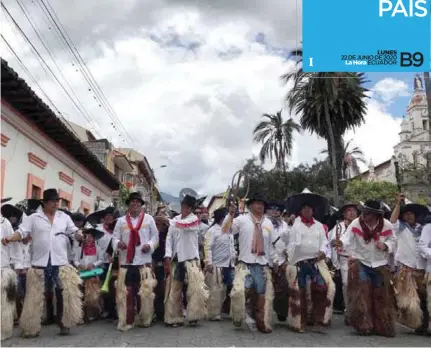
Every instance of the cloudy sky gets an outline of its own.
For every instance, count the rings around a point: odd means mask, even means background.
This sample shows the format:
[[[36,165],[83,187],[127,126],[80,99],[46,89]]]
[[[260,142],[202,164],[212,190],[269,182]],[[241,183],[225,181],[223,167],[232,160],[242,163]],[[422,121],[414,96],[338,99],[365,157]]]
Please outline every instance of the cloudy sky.
[[[225,190],[234,172],[244,164],[245,160],[258,152],[259,146],[252,144],[252,130],[263,113],[274,113],[284,107],[283,100],[288,90],[280,81],[280,75],[294,68],[294,63],[288,60],[288,51],[301,43],[301,9],[296,0],[241,1],[237,0],[122,0],[68,0],[4,0],[5,6],[66,90],[79,105],[78,109],[26,41],[7,14],[2,10],[2,34],[25,66],[27,72],[2,39],[1,55],[20,74],[49,105],[48,97],[66,118],[89,129],[98,136],[109,139],[117,146],[134,148],[146,155],[155,171],[162,191],[176,195],[182,187],[190,186],[202,194],[212,194]],[[370,74],[368,87],[372,90],[365,124],[354,132],[346,133],[346,140],[352,139],[376,165],[392,156],[392,148],[398,141],[399,124],[412,91],[413,74]],[[47,13],[44,4],[55,13],[106,97],[126,132],[120,130],[119,122],[112,119],[89,86]],[[296,135],[290,166],[313,161],[325,147],[325,142],[309,134]],[[299,118],[285,110],[284,117]]]

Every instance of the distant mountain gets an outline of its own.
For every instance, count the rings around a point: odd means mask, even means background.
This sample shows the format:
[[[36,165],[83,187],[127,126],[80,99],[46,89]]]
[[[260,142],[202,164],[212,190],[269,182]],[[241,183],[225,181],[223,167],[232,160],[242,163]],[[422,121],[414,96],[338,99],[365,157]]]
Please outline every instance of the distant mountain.
[[[179,197],[175,197],[167,193],[161,192],[160,193],[161,197],[164,202],[169,203],[180,203],[180,201]]]

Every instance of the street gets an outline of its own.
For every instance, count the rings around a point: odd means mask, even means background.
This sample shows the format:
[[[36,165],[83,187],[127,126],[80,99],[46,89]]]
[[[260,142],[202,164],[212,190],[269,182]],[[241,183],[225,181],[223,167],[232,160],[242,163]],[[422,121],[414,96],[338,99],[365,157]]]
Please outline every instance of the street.
[[[33,339],[23,339],[18,337],[19,333],[18,328],[13,338],[2,343],[3,347],[22,346],[43,346],[47,347],[60,346],[90,347],[105,346],[162,346],[185,347],[194,346],[233,347],[298,346],[381,346],[401,346],[420,347],[430,346],[431,341],[429,337],[417,336],[403,327],[398,326],[396,338],[373,337],[361,337],[354,334],[351,328],[346,328],[343,323],[343,316],[337,315],[334,318],[333,326],[324,333],[314,331],[302,334],[294,333],[288,330],[285,323],[276,323],[272,334],[264,334],[249,331],[248,328],[235,329],[230,321],[226,320],[219,322],[203,322],[196,328],[187,327],[169,328],[160,323],[156,323],[149,329],[136,328],[127,333],[118,332],[113,323],[102,321],[92,323],[75,328],[70,336],[62,337],[57,335],[59,329],[55,326],[43,327],[40,337]]]

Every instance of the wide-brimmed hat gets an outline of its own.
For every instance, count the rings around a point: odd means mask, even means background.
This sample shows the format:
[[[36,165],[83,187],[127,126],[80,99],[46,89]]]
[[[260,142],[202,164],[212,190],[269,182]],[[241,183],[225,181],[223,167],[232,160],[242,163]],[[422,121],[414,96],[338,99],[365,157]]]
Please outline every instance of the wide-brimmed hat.
[[[346,209],[351,208],[355,208],[358,212],[359,214],[359,211],[358,204],[350,202],[348,202],[343,205],[343,206],[339,208],[338,212],[340,213],[340,218],[341,216],[344,212]]]
[[[228,211],[225,207],[217,209],[213,212],[213,217],[215,221],[221,221],[225,218],[228,213]]]
[[[376,200],[367,200],[364,204],[359,206],[359,210],[366,214],[367,213],[373,213],[379,215],[383,215],[384,213],[384,211],[380,202]]]
[[[71,218],[73,222],[81,222],[86,221],[86,216],[82,213],[78,211],[76,212],[75,212],[71,214]]]
[[[37,211],[37,210],[42,204],[41,200],[39,199],[24,199],[16,204],[15,206],[19,209],[23,210],[26,215],[29,216]]]
[[[197,202],[196,198],[192,196],[186,194],[181,202],[181,205],[185,205],[191,208],[194,208],[196,206],[196,202]]]
[[[96,228],[89,223],[87,223],[82,230],[83,234],[90,234],[95,238],[93,239],[98,240],[103,237],[105,233]]]
[[[2,198],[1,200],[1,204],[3,204],[13,199],[11,198],[13,197],[9,197],[5,198]]]
[[[21,219],[21,218],[24,213],[24,211],[18,207],[15,206],[10,204],[5,204],[1,206],[1,215],[6,218],[9,219],[12,217],[16,217],[18,220]]]
[[[43,202],[52,201],[56,201],[60,200],[60,197],[57,190],[52,188],[48,189],[46,189],[43,193],[42,203]]]
[[[265,210],[270,210],[268,209],[277,210],[279,211],[282,212],[285,210],[285,205],[283,202],[277,201],[268,201],[265,205]]]
[[[256,202],[261,202],[265,204],[266,204],[266,200],[263,195],[262,195],[258,193],[253,195],[247,200],[246,205],[249,206],[253,203]]]
[[[121,215],[119,211],[114,207],[110,206],[106,208],[95,212],[94,212],[86,217],[86,221],[92,224],[92,225],[96,225],[100,224],[102,219],[107,215],[109,214],[113,215],[114,219],[117,219]]]
[[[328,213],[330,208],[329,200],[325,197],[317,194],[309,193],[301,193],[290,196],[287,200],[287,210],[290,214],[299,215],[301,210],[305,206],[310,206],[313,210],[315,219],[321,222]]]
[[[408,212],[412,212],[415,216],[417,218],[419,218],[425,216],[430,213],[429,209],[424,205],[414,203],[410,203],[410,204],[403,205],[400,209],[400,216],[399,214],[400,219],[402,219],[402,215]]]
[[[141,205],[144,205],[145,203],[140,192],[131,192],[128,197],[125,201],[126,205],[130,205],[129,204],[131,200],[136,200],[140,201]]]

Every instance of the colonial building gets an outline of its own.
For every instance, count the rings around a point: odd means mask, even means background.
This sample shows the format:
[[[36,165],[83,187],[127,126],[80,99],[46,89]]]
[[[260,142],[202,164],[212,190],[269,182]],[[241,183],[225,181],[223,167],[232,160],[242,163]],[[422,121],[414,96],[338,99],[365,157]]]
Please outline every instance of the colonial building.
[[[416,199],[419,197],[427,197],[430,193],[429,184],[426,178],[426,153],[431,150],[431,141],[429,133],[429,122],[426,95],[421,77],[417,76],[414,79],[414,89],[413,94],[406,109],[406,114],[401,124],[400,139],[399,143],[394,146],[394,153],[392,158],[375,166],[370,160],[369,169],[356,177],[365,180],[386,181],[400,184],[405,192],[409,194],[412,199]],[[397,167],[399,175],[397,180]]]
[[[1,119],[1,197],[12,197],[14,203],[26,198],[42,198],[43,191],[48,188],[57,188],[61,198],[61,206],[73,211],[78,209],[87,214],[93,211],[97,206],[110,204],[112,191],[118,190],[120,182],[79,139],[54,113],[9,66],[7,62],[1,59],[1,82],[2,86]]]

